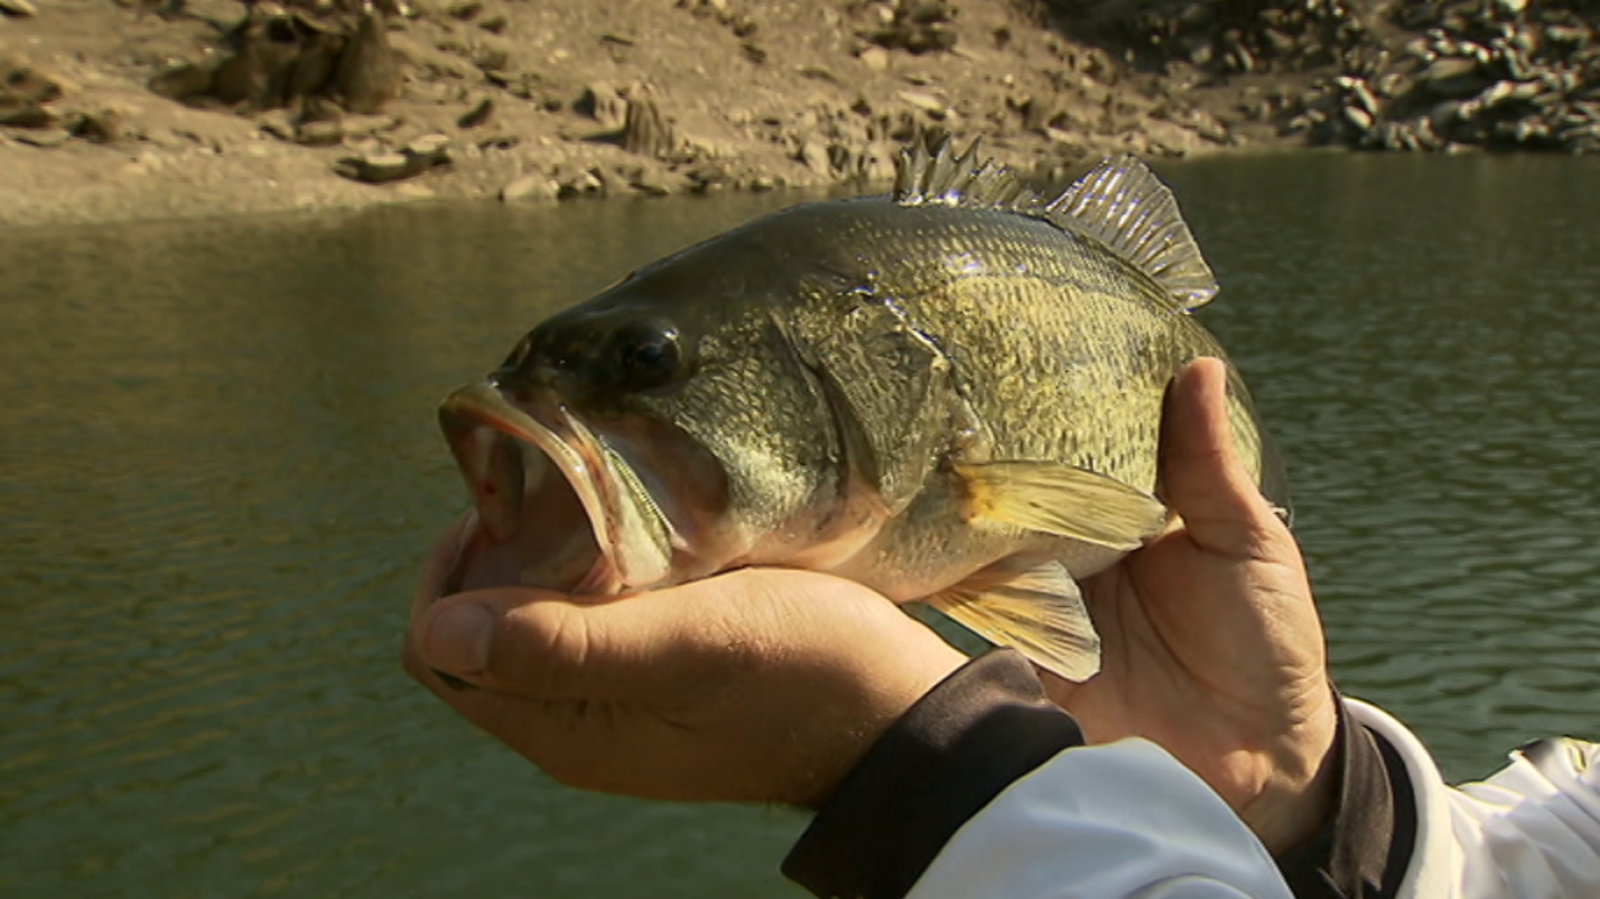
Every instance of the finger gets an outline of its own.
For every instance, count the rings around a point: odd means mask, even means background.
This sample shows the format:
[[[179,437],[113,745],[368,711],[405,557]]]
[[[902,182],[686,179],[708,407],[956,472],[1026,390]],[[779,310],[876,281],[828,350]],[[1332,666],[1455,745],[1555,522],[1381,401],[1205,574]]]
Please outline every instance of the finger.
[[[1169,387],[1164,410],[1160,450],[1160,471],[1164,497],[1183,520],[1191,539],[1206,549],[1238,556],[1256,555],[1263,540],[1281,524],[1237,454],[1228,415],[1227,368],[1219,359],[1205,358],[1190,363]]]
[[[560,594],[522,588],[497,588],[447,597],[420,613],[411,630],[419,663],[478,687],[548,699],[644,701],[683,693],[700,680],[734,671],[756,654],[763,599],[754,578],[736,574],[606,601],[580,602]]]
[[[465,719],[507,744],[558,782],[579,788],[653,796],[648,780],[629,779],[634,775],[650,772],[628,753],[637,751],[638,744],[648,743],[658,758],[670,749],[667,743],[679,734],[635,713],[631,707],[579,700],[553,701],[484,689],[460,691],[448,686],[422,656],[414,644],[409,643],[403,655],[407,671]],[[622,738],[630,727],[638,729],[642,720],[650,737]],[[698,798],[663,793],[657,798]],[[685,785],[670,783],[658,790]]]

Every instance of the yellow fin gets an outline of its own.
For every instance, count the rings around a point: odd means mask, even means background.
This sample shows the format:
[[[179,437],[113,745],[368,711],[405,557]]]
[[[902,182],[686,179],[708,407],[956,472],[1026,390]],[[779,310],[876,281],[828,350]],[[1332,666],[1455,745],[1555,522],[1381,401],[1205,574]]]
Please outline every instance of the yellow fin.
[[[1127,552],[1139,547],[1144,540],[1162,531],[1168,519],[1168,508],[1150,494],[1095,472],[1054,462],[1005,461],[982,463],[957,463],[953,470],[968,484],[967,517],[983,518]]]
[[[1021,571],[1002,566],[988,569],[926,600],[929,605],[991,642],[1015,648],[1034,663],[1065,678],[1081,682],[1093,676],[1100,668],[1100,641],[1075,583],[1061,563],[1052,561]]]

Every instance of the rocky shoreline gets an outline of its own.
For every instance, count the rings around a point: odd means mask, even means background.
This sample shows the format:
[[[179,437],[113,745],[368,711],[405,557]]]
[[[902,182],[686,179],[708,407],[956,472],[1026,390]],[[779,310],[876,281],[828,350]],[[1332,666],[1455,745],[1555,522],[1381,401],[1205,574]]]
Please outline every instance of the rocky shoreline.
[[[883,183],[899,146],[929,128],[985,139],[986,153],[1042,176],[1059,177],[1101,154],[1126,150],[1152,158],[1323,145],[1392,150],[1506,149],[1600,152],[1600,2],[1591,0],[1438,0],[1398,2],[1232,0],[1228,2],[988,0],[278,0],[0,0],[0,224],[38,224],[357,206],[427,198],[498,198],[506,202]]]

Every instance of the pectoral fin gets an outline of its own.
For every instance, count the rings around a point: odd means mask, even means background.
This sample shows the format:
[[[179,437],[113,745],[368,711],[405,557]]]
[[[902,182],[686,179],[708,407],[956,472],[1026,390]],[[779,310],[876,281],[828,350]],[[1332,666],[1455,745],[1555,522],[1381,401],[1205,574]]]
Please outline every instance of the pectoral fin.
[[[1092,471],[1053,462],[1005,461],[982,463],[957,463],[953,470],[967,485],[966,515],[970,519],[978,518],[1004,522],[1025,529],[1048,533],[1122,551],[1131,551],[1162,530],[1169,516],[1166,506],[1148,493]]]
[[[1100,640],[1095,631],[1075,582],[1060,563],[1051,561],[1022,571],[999,566],[979,573],[960,584],[927,599],[928,604],[993,643],[1015,648],[1036,664],[1072,681],[1084,681],[1100,669]]]

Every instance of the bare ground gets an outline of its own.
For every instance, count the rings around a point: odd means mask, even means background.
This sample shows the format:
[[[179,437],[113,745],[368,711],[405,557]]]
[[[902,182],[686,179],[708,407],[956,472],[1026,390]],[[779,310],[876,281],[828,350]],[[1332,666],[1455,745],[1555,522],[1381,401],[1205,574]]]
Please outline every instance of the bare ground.
[[[301,106],[275,110],[190,96],[181,103],[150,90],[151,80],[184,62],[211,68],[231,53],[224,34],[247,14],[235,0],[197,0],[163,11],[128,9],[109,0],[31,0],[34,15],[0,15],[0,78],[21,71],[60,87],[26,126],[0,126],[0,224],[24,225],[358,206],[432,197],[529,199],[883,182],[896,148],[918,128],[941,127],[963,138],[983,136],[989,154],[1014,165],[1059,174],[1093,156],[1124,149],[1150,157],[1289,147],[1301,138],[1280,137],[1269,113],[1311,76],[1301,73],[1207,79],[1181,65],[1167,65],[1162,75],[1138,74],[1123,58],[1047,25],[1041,5],[1025,0],[963,0],[946,4],[933,41],[953,46],[909,49],[888,31],[911,32],[906,5],[833,0],[423,0],[385,20],[388,41],[402,62],[396,95],[371,116]],[[391,154],[432,133],[449,139],[439,164],[383,184],[336,174],[340,159]],[[657,114],[667,133],[631,141],[623,121],[630,107]]]

